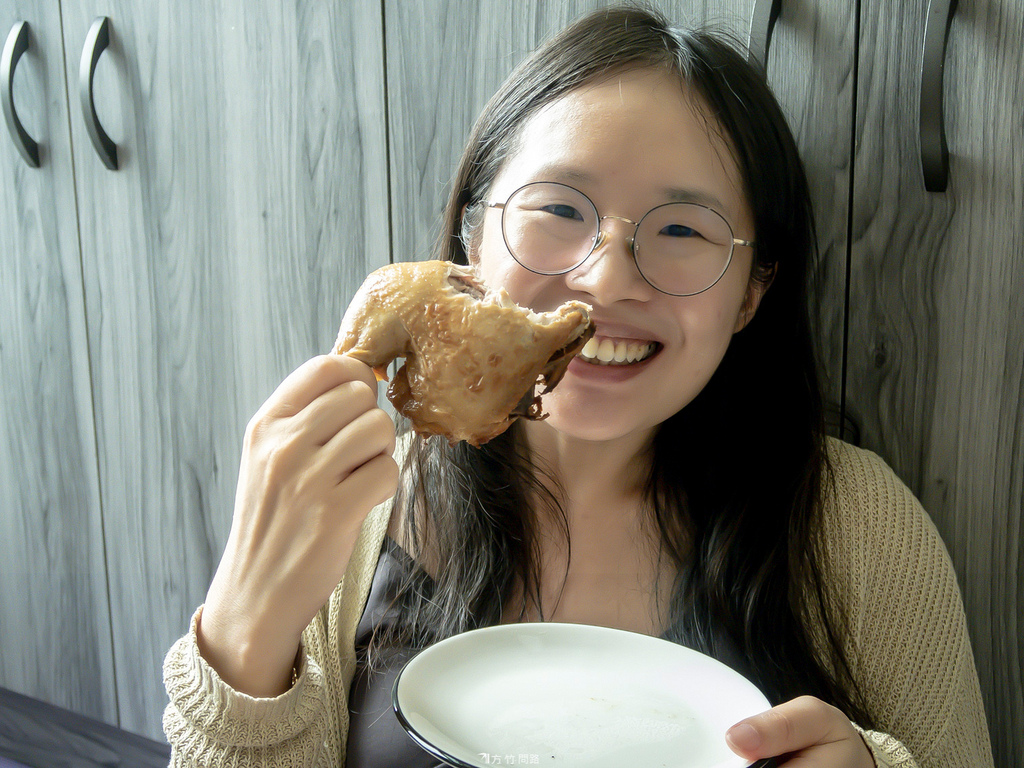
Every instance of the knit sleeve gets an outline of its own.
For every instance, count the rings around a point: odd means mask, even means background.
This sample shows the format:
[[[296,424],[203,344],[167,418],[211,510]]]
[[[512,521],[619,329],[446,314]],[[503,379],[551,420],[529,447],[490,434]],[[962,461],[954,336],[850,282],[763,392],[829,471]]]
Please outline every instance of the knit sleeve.
[[[255,698],[235,690],[226,683],[199,653],[196,634],[202,607],[193,616],[188,633],[172,646],[164,661],[164,681],[169,697],[163,720],[164,732],[172,748],[171,766],[309,766],[326,765],[324,753],[326,724],[323,674],[318,664],[302,648],[296,684],[277,698]]]
[[[861,736],[873,758],[876,768],[921,768],[903,744],[893,737],[884,733],[863,729],[854,723],[854,727]]]
[[[172,748],[171,767],[235,768],[264,766],[268,768],[335,768],[344,764],[348,722],[347,693],[355,671],[354,634],[368,594],[378,556],[390,515],[390,503],[383,503],[370,512],[363,525],[343,579],[324,606],[303,633],[297,680],[290,690],[275,698],[255,698],[235,690],[224,681],[199,653],[196,633],[202,607],[194,614],[188,633],[173,644],[164,661],[164,684],[170,699],[163,716],[163,730]]]
[[[828,567],[847,626],[846,653],[879,732],[862,732],[879,765],[917,765],[921,768],[986,767],[994,764],[961,597],[952,563],[935,527],[915,497],[877,455],[835,442],[832,455],[835,473],[835,498],[824,519]]]

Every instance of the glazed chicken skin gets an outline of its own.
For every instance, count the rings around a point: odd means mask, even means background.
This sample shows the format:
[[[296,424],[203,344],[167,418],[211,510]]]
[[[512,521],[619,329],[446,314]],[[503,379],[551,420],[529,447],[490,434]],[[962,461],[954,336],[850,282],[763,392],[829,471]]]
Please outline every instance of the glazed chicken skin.
[[[409,418],[415,431],[423,436],[443,435],[451,442],[465,441],[477,446],[502,433],[516,418],[543,419],[540,396],[550,391],[562,377],[569,363],[594,333],[589,306],[572,300],[552,311],[535,313],[517,306],[504,290],[489,290],[480,282],[471,268],[444,261],[396,263],[374,271],[358,290],[346,312],[333,353],[348,355],[372,367],[381,380],[386,380],[385,367],[397,357],[406,358],[388,387],[387,396],[398,412]]]

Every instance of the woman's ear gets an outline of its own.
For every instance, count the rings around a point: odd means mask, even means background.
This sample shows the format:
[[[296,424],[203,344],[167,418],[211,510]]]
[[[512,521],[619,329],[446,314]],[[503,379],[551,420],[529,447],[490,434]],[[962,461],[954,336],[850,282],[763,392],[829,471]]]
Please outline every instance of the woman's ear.
[[[459,238],[469,264],[474,267],[478,266],[478,251],[480,220],[478,203],[468,203],[463,205],[460,215]]]
[[[737,333],[748,325],[755,315],[761,301],[773,282],[777,273],[778,263],[772,265],[763,276],[752,276],[748,283],[747,291],[744,300],[737,317],[734,333]]]

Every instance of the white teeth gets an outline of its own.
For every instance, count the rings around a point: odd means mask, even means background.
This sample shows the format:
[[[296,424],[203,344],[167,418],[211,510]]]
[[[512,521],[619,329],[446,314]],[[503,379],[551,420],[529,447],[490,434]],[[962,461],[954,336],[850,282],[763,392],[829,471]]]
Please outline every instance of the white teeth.
[[[614,341],[608,338],[599,340],[595,337],[591,337],[580,352],[580,356],[592,363],[603,364],[627,364],[641,360],[649,356],[655,349],[655,343],[644,343],[621,341]]]

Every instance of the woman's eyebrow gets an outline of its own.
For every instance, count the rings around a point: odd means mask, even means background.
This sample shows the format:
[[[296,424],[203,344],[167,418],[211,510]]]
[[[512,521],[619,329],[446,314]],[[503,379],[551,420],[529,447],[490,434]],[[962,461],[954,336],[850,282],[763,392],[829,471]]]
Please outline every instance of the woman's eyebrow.
[[[718,197],[705,189],[690,187],[669,187],[662,190],[665,202],[685,202],[703,205],[724,214],[731,214],[732,210]],[[569,166],[554,164],[540,167],[534,175],[535,180],[551,181],[573,185],[591,185],[597,183],[597,177],[585,171]]]
[[[587,172],[568,166],[558,165],[550,165],[541,167],[534,176],[539,180],[552,181],[569,184],[591,184],[595,182],[595,177]]]
[[[711,208],[722,213],[731,213],[729,207],[720,199],[706,190],[693,188],[670,188],[665,190],[666,198],[672,202],[679,202],[694,203]]]

